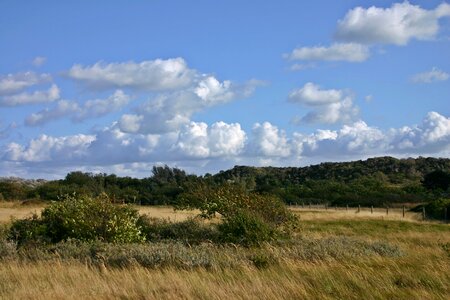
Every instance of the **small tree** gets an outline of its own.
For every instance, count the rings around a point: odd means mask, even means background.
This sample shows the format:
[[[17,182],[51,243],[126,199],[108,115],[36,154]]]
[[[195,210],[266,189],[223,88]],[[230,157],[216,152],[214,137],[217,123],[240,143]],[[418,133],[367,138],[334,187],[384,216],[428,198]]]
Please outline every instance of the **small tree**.
[[[241,186],[228,183],[217,186],[210,186],[200,183],[189,191],[181,195],[177,208],[182,209],[200,209],[202,218],[210,218],[218,214],[222,217],[222,223],[217,226],[222,235],[222,240],[226,242],[231,242],[240,243],[246,245],[253,245],[265,241],[273,239],[283,233],[288,233],[291,226],[296,223],[296,217],[289,211],[281,200],[273,196],[246,192]]]
[[[443,191],[447,191],[450,186],[450,173],[440,170],[436,170],[434,171],[429,173],[425,175],[423,180],[422,183],[424,187],[430,190],[437,190],[439,189]]]
[[[21,243],[38,240],[43,241],[57,242],[69,239],[74,239],[86,241],[99,240],[106,242],[121,243],[139,242],[144,240],[138,221],[139,217],[138,211],[126,205],[113,205],[106,196],[96,198],[92,198],[85,196],[81,197],[68,197],[63,201],[53,203],[42,211],[41,217],[34,216],[33,218],[26,219],[13,222],[10,236]]]

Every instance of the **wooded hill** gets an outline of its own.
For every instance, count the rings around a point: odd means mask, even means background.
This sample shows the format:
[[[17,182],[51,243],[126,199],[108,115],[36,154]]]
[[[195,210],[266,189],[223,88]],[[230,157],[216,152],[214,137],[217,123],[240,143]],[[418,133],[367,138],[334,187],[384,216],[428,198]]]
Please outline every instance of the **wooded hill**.
[[[182,170],[166,166],[154,167],[147,178],[139,179],[128,177],[119,177],[113,174],[97,174],[78,172],[71,172],[63,180],[45,181],[36,181],[37,185],[24,184],[29,181],[0,179],[0,199],[13,200],[29,199],[58,200],[65,195],[74,193],[95,196],[105,193],[115,201],[148,205],[164,204],[177,205],[180,195],[188,193],[198,185],[213,186],[228,184],[238,185],[248,191],[276,195],[288,204],[317,203],[342,206],[347,205],[367,205],[382,206],[403,203],[419,203],[449,196],[450,174],[450,159],[436,158],[418,158],[398,159],[390,157],[380,157],[350,162],[326,163],[304,167],[259,167],[237,166],[229,170],[220,172],[214,175],[208,174],[201,176],[187,174]]]

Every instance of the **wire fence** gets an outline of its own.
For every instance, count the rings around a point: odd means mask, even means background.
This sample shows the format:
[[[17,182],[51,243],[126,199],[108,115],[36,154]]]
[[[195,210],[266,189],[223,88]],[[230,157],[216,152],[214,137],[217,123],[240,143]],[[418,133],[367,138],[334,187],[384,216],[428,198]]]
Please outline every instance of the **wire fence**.
[[[435,214],[433,218],[427,212],[425,207],[422,207],[420,211],[411,211],[409,207],[405,206],[395,207],[376,207],[372,206],[368,207],[359,206],[332,206],[325,204],[320,204],[304,203],[299,205],[289,205],[289,208],[295,211],[312,212],[333,212],[358,214],[366,216],[383,216],[397,218],[421,220],[423,221],[438,220],[446,223],[450,222],[449,210],[447,208],[443,208],[440,215],[437,219]]]

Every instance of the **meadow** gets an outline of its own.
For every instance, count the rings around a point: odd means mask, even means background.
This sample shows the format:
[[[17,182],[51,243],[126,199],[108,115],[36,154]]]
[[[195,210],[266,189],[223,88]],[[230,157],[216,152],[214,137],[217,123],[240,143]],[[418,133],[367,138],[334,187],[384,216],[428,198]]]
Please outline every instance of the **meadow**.
[[[236,245],[219,245],[204,243],[192,245],[175,242],[146,243],[145,245],[101,246],[93,259],[89,254],[92,249],[82,244],[66,244],[48,254],[32,252],[8,253],[8,249],[3,249],[4,256],[0,260],[0,299],[169,299],[450,299],[450,226],[446,224],[421,221],[420,214],[408,213],[404,219],[400,210],[390,211],[388,216],[383,209],[375,210],[373,214],[369,211],[312,209],[296,207],[291,209],[300,219],[299,226],[295,230],[292,240],[273,243],[265,243],[256,248],[248,248]],[[140,212],[175,222],[186,220],[197,213],[190,211],[175,211],[170,207],[143,207]],[[11,214],[20,218],[31,212],[38,212],[43,208],[38,203],[30,206],[2,202],[0,206],[1,223],[6,224]]]

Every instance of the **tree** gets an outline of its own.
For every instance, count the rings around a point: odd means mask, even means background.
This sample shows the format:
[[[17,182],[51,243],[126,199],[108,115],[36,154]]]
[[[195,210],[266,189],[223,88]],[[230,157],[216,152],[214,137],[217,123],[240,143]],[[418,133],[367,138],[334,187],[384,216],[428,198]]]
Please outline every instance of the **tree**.
[[[439,189],[443,191],[447,191],[450,186],[450,173],[440,170],[435,170],[425,175],[423,180],[422,183],[424,187],[430,190],[437,190]]]

